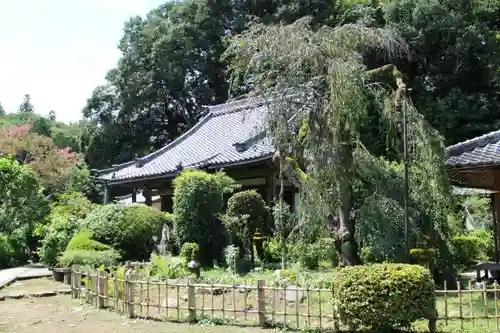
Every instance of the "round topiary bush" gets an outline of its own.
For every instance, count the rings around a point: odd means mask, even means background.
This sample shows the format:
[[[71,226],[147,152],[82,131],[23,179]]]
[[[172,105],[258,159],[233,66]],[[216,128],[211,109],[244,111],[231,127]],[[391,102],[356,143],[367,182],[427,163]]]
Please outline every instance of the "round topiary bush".
[[[92,235],[94,240],[106,244],[119,251],[122,255],[122,260],[147,260],[155,248],[154,236],[159,238],[165,218],[165,214],[157,209],[141,204],[126,205],[118,204],[111,204],[109,205],[100,206],[92,212],[83,220],[82,227],[89,231]]]
[[[235,233],[236,236],[240,238],[244,245],[245,249],[245,253],[250,255],[252,262],[254,258],[252,236],[259,230],[265,233],[270,229],[266,223],[268,220],[267,214],[268,210],[262,197],[256,190],[245,190],[234,194],[229,198],[226,213],[230,218],[226,220],[227,226],[230,231]]]
[[[198,260],[200,248],[199,248],[198,244],[194,243],[184,243],[181,248],[180,252],[180,256],[186,260],[186,261],[197,260]]]
[[[397,264],[381,264],[347,267],[341,270],[334,279],[334,300],[338,309],[342,322],[354,330],[362,328],[381,330],[386,330],[394,328],[401,329],[409,328],[413,322],[419,319],[432,318],[434,314],[436,298],[434,281],[429,270],[417,265]]]

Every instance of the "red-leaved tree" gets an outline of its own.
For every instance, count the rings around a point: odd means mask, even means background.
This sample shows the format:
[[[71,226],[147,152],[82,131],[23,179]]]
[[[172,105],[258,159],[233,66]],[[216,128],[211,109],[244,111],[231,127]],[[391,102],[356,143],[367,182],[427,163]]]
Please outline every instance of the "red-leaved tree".
[[[51,193],[61,190],[70,177],[72,169],[82,159],[79,154],[72,152],[70,148],[61,149],[56,147],[52,139],[35,133],[30,133],[31,127],[30,123],[21,125],[9,127],[0,129],[0,154],[16,156],[14,157],[21,163],[29,166],[36,172],[45,188]]]

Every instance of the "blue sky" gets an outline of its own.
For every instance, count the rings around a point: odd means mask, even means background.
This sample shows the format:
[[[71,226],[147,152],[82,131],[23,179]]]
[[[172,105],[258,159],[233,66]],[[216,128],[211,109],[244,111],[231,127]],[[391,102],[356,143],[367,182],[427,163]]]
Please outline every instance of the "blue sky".
[[[120,55],[116,46],[122,35],[123,24],[131,16],[144,14],[166,0],[0,0],[0,102],[7,112],[15,112],[22,101],[24,94],[29,93],[37,113],[46,114],[52,109],[56,112],[58,119],[67,122],[81,119],[81,110],[94,88],[104,82],[105,73],[115,65]]]

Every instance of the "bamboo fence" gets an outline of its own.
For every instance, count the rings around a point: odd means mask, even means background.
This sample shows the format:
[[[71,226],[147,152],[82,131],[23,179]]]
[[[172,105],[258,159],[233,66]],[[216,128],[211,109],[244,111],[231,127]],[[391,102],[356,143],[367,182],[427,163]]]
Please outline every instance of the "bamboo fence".
[[[133,269],[129,269],[124,276],[120,277],[113,273],[98,270],[84,271],[76,267],[71,270],[71,297],[93,304],[98,308],[109,308],[133,318],[138,317],[184,322],[191,322],[203,320],[219,321],[219,323],[265,326],[273,325],[297,328],[316,328],[337,331],[342,326],[333,301],[334,285],[330,289],[304,288],[293,286],[268,286],[263,279],[252,285],[242,284],[199,284],[190,279],[165,280],[152,280],[138,276]],[[497,283],[487,286],[483,282],[479,288],[470,282],[464,289],[460,282],[457,289],[448,289],[446,283],[443,290],[436,290],[437,302],[437,320],[441,325],[458,324],[463,328],[465,323],[474,325],[486,325],[500,333],[500,313],[499,309],[500,287]]]

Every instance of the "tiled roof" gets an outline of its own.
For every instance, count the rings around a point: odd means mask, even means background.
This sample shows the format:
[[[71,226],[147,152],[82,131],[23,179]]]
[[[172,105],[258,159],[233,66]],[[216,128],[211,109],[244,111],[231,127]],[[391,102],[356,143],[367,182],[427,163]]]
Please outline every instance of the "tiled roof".
[[[448,147],[445,149],[446,155],[446,167],[468,167],[492,165],[500,165],[500,131],[495,131]]]
[[[208,113],[190,130],[161,149],[147,156],[107,169],[98,171],[98,178],[112,183],[119,183],[147,178],[174,176],[178,171],[180,165],[184,168],[216,167],[222,167],[234,164],[266,159],[272,156],[274,149],[267,139],[257,135],[265,117],[266,105],[264,100],[259,98],[250,98],[208,107]]]

